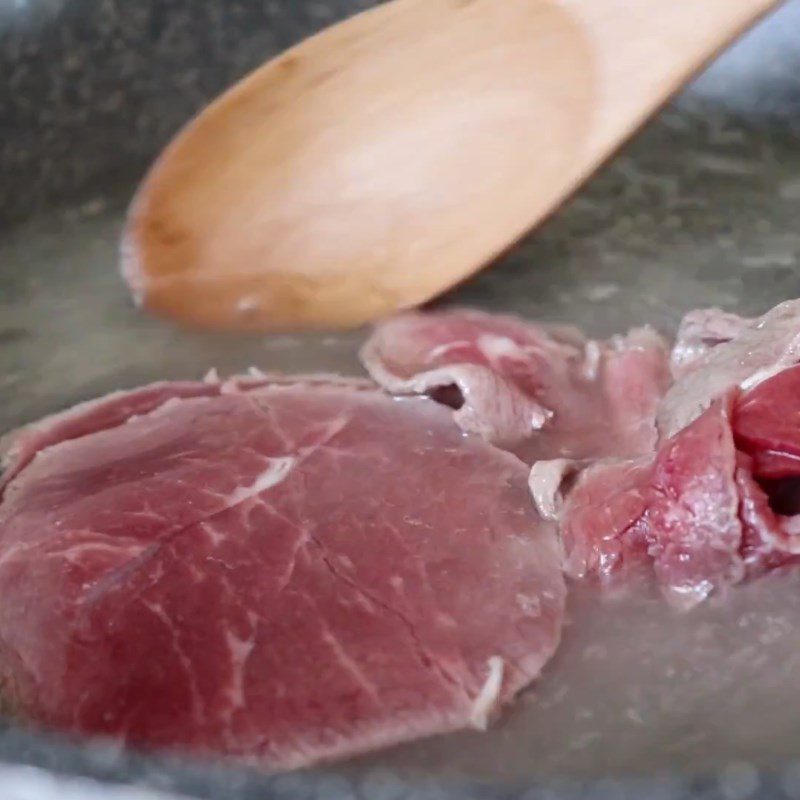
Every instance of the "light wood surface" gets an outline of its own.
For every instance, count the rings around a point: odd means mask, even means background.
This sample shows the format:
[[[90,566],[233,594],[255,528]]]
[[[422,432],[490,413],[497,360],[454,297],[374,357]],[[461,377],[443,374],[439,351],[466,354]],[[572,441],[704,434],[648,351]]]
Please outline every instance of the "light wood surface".
[[[636,128],[716,52],[778,2],[774,0],[394,0],[330,28],[261,67],[216,100],[177,136],[150,170],[133,203],[123,241],[123,271],[137,298],[149,309],[188,324],[237,329],[280,329],[348,327],[427,301],[481,268],[535,225],[587,178]]]

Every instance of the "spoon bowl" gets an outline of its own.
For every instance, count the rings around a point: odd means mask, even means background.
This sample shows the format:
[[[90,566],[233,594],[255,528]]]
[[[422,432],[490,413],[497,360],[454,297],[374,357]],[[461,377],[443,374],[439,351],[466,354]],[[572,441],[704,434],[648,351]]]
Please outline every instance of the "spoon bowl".
[[[698,3],[668,3],[658,0],[394,0],[323,31],[262,66],[216,100],[181,131],[152,167],[132,203],[122,245],[123,272],[136,298],[148,309],[187,324],[216,328],[261,330],[351,327],[434,298],[484,266],[543,219],[569,195],[683,83],[716,52],[772,6],[776,0],[704,0]]]

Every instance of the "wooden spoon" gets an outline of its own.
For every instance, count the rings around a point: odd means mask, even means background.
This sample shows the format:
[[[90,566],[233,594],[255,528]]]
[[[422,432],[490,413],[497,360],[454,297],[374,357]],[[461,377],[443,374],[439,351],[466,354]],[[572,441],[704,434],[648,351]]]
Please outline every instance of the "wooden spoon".
[[[213,102],[176,137],[150,170],[132,205],[123,243],[123,271],[138,301],[158,313],[201,326],[246,329],[348,327],[427,301],[481,268],[548,214],[709,58],[770,8],[777,0],[394,0],[323,31],[261,67]]]

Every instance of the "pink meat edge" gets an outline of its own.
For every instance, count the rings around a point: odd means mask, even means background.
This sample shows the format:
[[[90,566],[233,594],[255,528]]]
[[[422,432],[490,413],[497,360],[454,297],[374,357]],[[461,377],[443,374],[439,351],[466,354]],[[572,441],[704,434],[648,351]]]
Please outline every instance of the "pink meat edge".
[[[657,418],[658,429],[663,439],[669,438],[685,428],[701,415],[710,405],[733,387],[750,389],[800,360],[800,300],[791,300],[779,304],[757,319],[744,321],[737,335],[710,348],[689,363],[690,367],[669,389],[660,406]]]
[[[529,479],[529,487],[540,515],[557,522],[562,554],[563,570],[568,577],[578,580],[594,575],[606,583],[629,562],[640,563],[645,555],[645,545],[641,523],[646,511],[646,492],[653,461],[648,456],[628,459],[619,458],[579,461],[560,459],[534,464]]]
[[[731,421],[737,391],[734,387],[717,400],[688,426],[662,444],[656,456],[650,486],[645,533],[657,578],[668,601],[679,610],[689,610],[710,596],[741,582],[745,576],[745,565],[741,556],[743,531],[739,514],[740,500],[736,478],[737,457]]]
[[[149,413],[171,399],[197,397],[215,394],[214,386],[198,381],[187,381],[175,382],[159,381],[129,390],[118,390],[102,397],[82,402],[68,409],[58,412],[4,435],[0,441],[0,466],[3,470],[0,486],[0,491],[41,451],[65,441],[71,440],[93,432],[117,427],[135,416]],[[100,417],[93,426],[88,423],[94,414]]]
[[[552,416],[552,412],[521,391],[512,383],[485,367],[472,364],[457,364],[418,373],[409,378],[401,378],[386,367],[381,351],[380,332],[376,332],[361,349],[360,358],[370,377],[388,393],[402,395],[432,395],[438,390],[453,386],[457,388],[463,401],[462,406],[453,411],[453,419],[465,432],[477,434],[495,444],[511,445],[523,441],[535,431],[541,429]]]
[[[133,419],[153,413],[168,403],[213,397],[219,394],[245,392],[268,386],[339,386],[361,391],[378,390],[375,384],[367,379],[346,377],[327,373],[290,375],[281,373],[267,373],[252,367],[247,374],[221,379],[214,369],[209,370],[203,381],[159,381],[131,389],[115,391],[99,398],[88,400],[12,431],[0,437],[0,500],[7,486],[40,452],[63,442],[122,425]],[[92,416],[105,415],[91,424]]]
[[[753,323],[752,319],[742,317],[715,307],[692,310],[682,318],[670,358],[670,366],[673,377],[677,379],[694,370],[714,347],[728,342],[734,339]]]
[[[557,522],[561,521],[566,499],[572,486],[581,473],[593,463],[591,460],[578,460],[563,458],[537,461],[532,465],[529,475],[528,483],[534,505],[539,514],[545,519]]]

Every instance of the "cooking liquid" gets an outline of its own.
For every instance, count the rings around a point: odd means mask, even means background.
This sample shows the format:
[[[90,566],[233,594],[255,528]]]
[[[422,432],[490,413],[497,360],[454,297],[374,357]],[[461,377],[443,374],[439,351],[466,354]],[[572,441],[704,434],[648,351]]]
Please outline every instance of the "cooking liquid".
[[[672,612],[649,585],[607,594],[590,584],[573,584],[562,647],[543,675],[491,731],[434,738],[371,755],[337,768],[347,774],[401,767],[404,774],[429,773],[511,779],[551,775],[592,776],[719,768],[742,762],[760,767],[787,761],[800,751],[800,706],[796,700],[800,662],[800,569],[735,588],[688,614]],[[362,373],[355,354],[364,332],[332,335],[226,336],[183,331],[136,312],[116,271],[116,245],[126,191],[118,198],[52,213],[5,236],[0,245],[0,426],[2,432],[90,397],[157,379],[201,377],[211,366],[228,375],[255,366],[266,371]],[[584,261],[577,244],[574,258],[546,260],[556,249],[557,235],[538,240],[539,255],[516,254],[506,266],[481,277],[448,300],[584,324],[591,334],[604,335],[650,320],[668,332],[687,308],[716,303],[752,314],[792,294],[794,277],[778,272],[771,283],[758,274],[759,291],[749,291],[743,278],[701,246],[680,245],[680,230],[671,250],[686,257],[671,271],[664,263],[632,269],[633,255],[621,248],[631,231],[620,233],[618,258]],[[604,234],[607,248],[614,246],[613,232]]]

